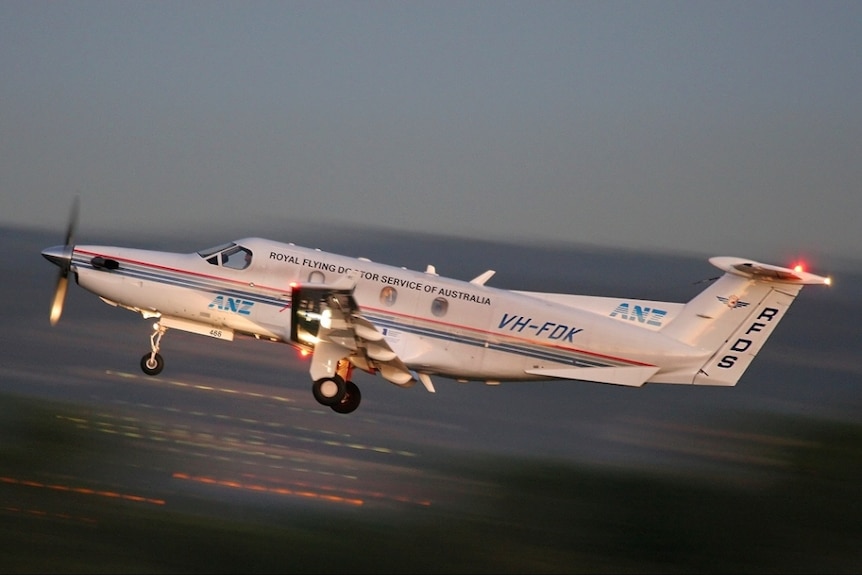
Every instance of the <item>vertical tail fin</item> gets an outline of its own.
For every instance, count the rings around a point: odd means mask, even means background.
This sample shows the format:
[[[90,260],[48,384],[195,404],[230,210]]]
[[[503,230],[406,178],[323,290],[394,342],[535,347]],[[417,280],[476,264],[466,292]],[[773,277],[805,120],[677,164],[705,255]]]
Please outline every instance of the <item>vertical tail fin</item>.
[[[674,320],[662,329],[663,333],[686,344],[714,352],[693,377],[691,384],[730,386],[735,385],[785,314],[804,285],[815,284],[830,285],[830,279],[801,271],[778,267],[733,257],[717,257],[709,259],[712,264],[725,271],[724,275],[688,303]]]

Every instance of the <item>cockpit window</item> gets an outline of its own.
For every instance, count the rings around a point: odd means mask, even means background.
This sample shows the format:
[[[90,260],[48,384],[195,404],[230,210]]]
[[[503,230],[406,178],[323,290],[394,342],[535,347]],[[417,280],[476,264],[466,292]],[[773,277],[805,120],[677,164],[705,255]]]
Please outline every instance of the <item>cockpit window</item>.
[[[223,244],[197,252],[201,257],[206,258],[221,251],[236,245],[234,242],[230,242]]]
[[[198,254],[203,257],[212,265],[221,266],[233,269],[240,270],[247,268],[250,264],[252,259],[252,252],[248,249],[231,242],[207,249],[199,251]]]
[[[239,270],[247,268],[251,262],[252,254],[250,250],[239,246],[236,246],[221,253],[222,259],[222,266]]]

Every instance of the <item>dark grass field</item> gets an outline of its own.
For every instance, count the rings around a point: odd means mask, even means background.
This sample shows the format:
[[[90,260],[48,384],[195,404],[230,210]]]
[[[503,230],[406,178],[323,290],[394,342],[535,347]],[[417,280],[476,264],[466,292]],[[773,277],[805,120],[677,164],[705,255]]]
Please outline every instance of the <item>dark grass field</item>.
[[[130,449],[128,436],[102,434],[68,425],[82,415],[70,406],[4,396],[1,498],[2,572],[155,572],[243,573],[247,572],[538,573],[604,572],[709,573],[746,572],[858,572],[862,564],[862,481],[862,425],[777,417],[766,421],[743,418],[736,422],[739,434],[757,433],[761,441],[743,460],[728,464],[727,473],[706,477],[669,470],[579,465],[572,462],[487,455],[446,450],[426,455],[422,472],[440,478],[434,493],[446,492],[439,504],[341,506],[324,502],[296,503],[274,493],[246,494],[233,500],[229,492],[237,487],[215,485],[192,493],[178,490],[167,480],[158,485],[118,477],[117,469],[134,469],[137,461],[155,457],[148,449]]]

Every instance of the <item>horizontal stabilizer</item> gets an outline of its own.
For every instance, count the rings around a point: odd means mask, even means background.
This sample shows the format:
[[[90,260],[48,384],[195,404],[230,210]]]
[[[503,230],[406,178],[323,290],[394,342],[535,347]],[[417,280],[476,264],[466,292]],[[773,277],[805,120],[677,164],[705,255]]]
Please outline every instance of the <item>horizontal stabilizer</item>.
[[[790,269],[736,257],[712,257],[709,261],[715,266],[729,273],[759,280],[768,280],[807,285],[831,285],[831,277],[825,277],[803,271],[801,268]]]
[[[564,379],[586,381],[635,387],[640,387],[659,370],[658,366],[643,366],[641,367],[577,367],[532,369],[526,370],[527,374]]]

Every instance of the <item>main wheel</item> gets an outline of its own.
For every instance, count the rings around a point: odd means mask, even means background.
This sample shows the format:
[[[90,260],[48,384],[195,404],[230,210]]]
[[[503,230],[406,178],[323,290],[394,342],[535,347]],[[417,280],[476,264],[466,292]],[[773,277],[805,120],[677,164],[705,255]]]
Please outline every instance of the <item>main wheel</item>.
[[[140,364],[142,370],[146,375],[154,376],[160,373],[164,367],[164,361],[161,355],[158,353],[153,354],[147,353],[142,358]]]
[[[320,404],[330,407],[340,402],[344,397],[346,393],[346,383],[342,378],[337,375],[331,378],[323,378],[313,382],[312,391],[315,398]]]
[[[358,386],[351,381],[346,381],[346,393],[340,402],[330,406],[335,412],[344,414],[354,412],[359,405],[361,400],[361,394]]]

